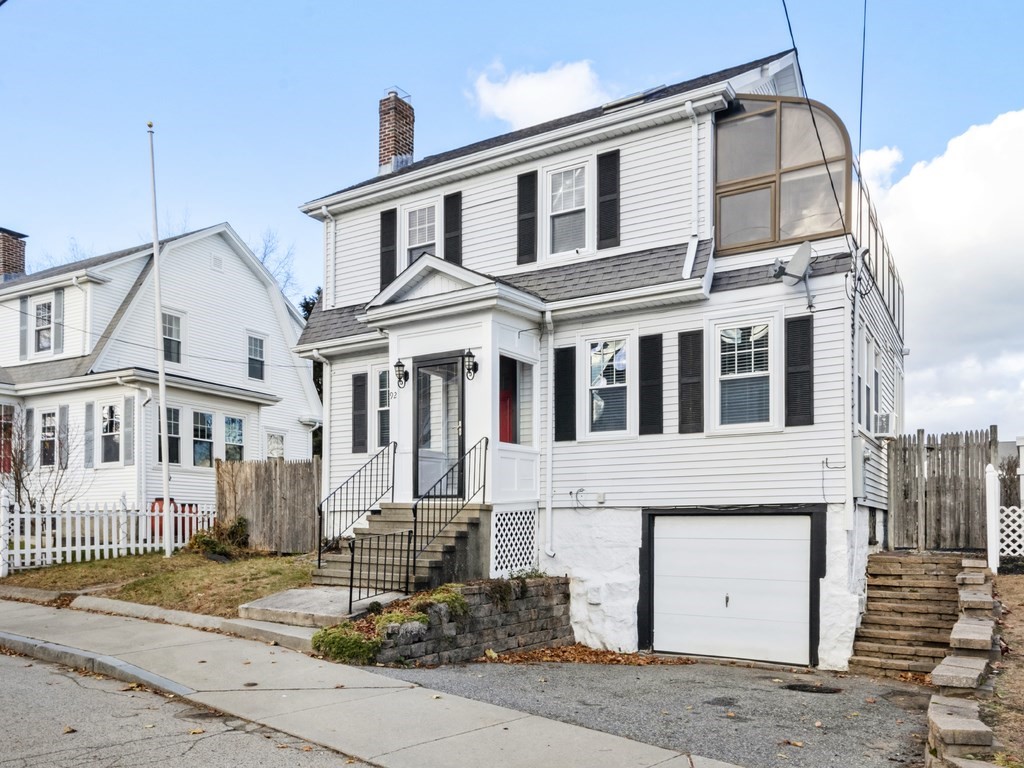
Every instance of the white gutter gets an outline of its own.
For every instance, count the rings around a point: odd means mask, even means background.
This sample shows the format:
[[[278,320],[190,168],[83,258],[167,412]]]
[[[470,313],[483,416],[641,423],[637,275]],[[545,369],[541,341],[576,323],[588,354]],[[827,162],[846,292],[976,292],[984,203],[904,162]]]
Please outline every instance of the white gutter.
[[[687,279],[691,276],[697,248],[699,241],[699,212],[698,208],[699,198],[699,155],[698,151],[699,131],[696,112],[693,107],[692,100],[687,100],[683,106],[685,113],[691,121],[691,150],[690,154],[691,170],[690,178],[691,200],[691,233],[682,278]]]
[[[335,250],[336,246],[336,221],[335,216],[331,215],[326,205],[322,205],[320,209],[321,215],[330,220],[329,233],[329,246],[327,250],[327,258],[325,258],[324,279],[323,291],[324,307],[329,306],[334,306],[334,281],[328,277],[328,270],[333,269],[336,256]]]
[[[547,336],[547,374],[548,380],[547,395],[548,433],[546,441],[547,445],[545,495],[545,523],[546,531],[544,552],[549,557],[554,557],[553,540],[554,527],[553,522],[553,451],[554,435],[553,431],[554,395],[554,375],[553,371],[554,361],[554,328],[551,310],[545,310],[544,319]]]
[[[140,403],[136,427],[135,444],[133,448],[136,459],[136,467],[137,503],[140,509],[144,509],[147,503],[146,464],[144,454],[146,444],[145,433],[145,421],[142,412],[145,407],[152,399],[152,392],[151,388],[125,382],[120,375],[115,379],[118,385],[136,390],[145,395],[145,400]]]

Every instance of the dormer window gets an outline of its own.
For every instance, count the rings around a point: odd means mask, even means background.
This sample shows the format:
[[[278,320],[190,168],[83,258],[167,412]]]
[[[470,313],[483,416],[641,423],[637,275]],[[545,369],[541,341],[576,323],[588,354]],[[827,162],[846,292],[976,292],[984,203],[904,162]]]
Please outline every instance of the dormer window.
[[[408,228],[407,232],[408,258],[407,264],[411,264],[424,254],[436,255],[436,209],[434,205],[431,205],[407,211]]]
[[[555,172],[550,175],[550,209],[551,253],[562,253],[584,248],[586,244],[586,169],[584,165],[574,168]]]
[[[850,226],[849,199],[851,156],[846,131],[836,116],[821,105],[782,98],[760,98],[744,96],[716,125],[716,232],[719,250],[725,251],[797,242],[808,239],[842,234]]]
[[[52,302],[47,301],[43,302],[39,302],[35,304],[35,352],[47,352],[51,350],[52,346],[53,315],[52,308]]]

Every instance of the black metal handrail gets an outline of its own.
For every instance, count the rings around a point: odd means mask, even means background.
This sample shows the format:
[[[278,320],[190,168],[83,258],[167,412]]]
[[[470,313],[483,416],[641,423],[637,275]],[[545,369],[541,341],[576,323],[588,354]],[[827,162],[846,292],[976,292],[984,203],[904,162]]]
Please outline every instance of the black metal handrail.
[[[486,462],[489,440],[485,436],[452,464],[442,477],[437,480],[428,491],[419,497],[412,506],[413,521],[412,542],[412,562],[417,559],[453,519],[479,494],[481,503],[486,499]]]
[[[317,567],[321,567],[322,552],[338,548],[342,536],[388,494],[394,494],[394,458],[397,446],[393,440],[317,505],[318,526]]]
[[[410,564],[412,559],[410,549],[414,533],[410,530],[377,535],[353,537],[347,540],[350,556],[349,581],[349,603],[348,614],[352,614],[354,600],[365,600],[389,592],[409,592]]]

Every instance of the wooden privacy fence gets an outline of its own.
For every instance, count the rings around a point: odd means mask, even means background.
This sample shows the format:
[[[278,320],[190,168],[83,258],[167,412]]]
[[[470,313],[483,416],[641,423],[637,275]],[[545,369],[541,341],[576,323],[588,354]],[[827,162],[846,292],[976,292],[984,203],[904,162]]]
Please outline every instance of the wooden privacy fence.
[[[127,501],[123,495],[118,502],[103,504],[72,503],[47,507],[41,504],[31,507],[14,504],[5,490],[0,493],[0,576],[5,576],[12,571],[64,563],[105,559],[164,550],[164,514],[159,503],[146,509]],[[197,531],[210,529],[216,516],[215,510],[210,505],[172,505],[170,525],[172,549],[183,548]]]
[[[230,462],[218,460],[216,466],[218,521],[228,524],[237,517],[245,517],[249,523],[249,543],[253,549],[283,553],[304,553],[314,551],[317,542],[316,511],[320,498],[321,458],[315,456],[312,460],[292,461],[276,458],[259,461]]]
[[[889,541],[892,548],[911,548],[929,550],[956,549],[986,549],[986,466],[991,463],[998,464],[998,441],[996,425],[986,430],[925,436],[924,430],[899,437],[888,445],[889,494]]]

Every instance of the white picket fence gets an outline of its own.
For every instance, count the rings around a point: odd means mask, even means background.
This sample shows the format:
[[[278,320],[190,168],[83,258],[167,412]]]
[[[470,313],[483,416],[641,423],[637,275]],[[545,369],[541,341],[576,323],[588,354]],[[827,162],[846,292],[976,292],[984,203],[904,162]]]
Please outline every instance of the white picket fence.
[[[13,571],[65,563],[105,559],[164,550],[164,514],[160,507],[142,508],[137,504],[127,502],[124,494],[117,502],[105,504],[68,504],[50,509],[38,504],[34,509],[13,504],[5,490],[0,492],[0,578]],[[183,548],[196,532],[211,528],[216,518],[215,505],[171,505],[171,549]]]

